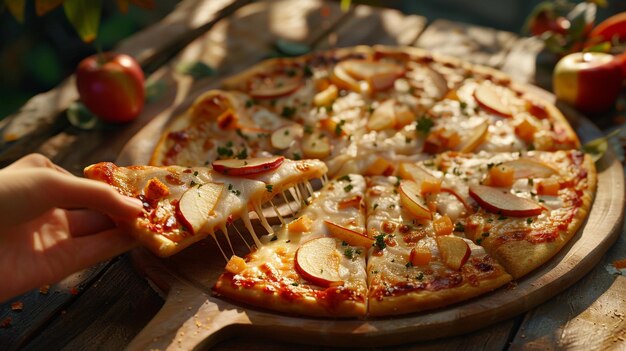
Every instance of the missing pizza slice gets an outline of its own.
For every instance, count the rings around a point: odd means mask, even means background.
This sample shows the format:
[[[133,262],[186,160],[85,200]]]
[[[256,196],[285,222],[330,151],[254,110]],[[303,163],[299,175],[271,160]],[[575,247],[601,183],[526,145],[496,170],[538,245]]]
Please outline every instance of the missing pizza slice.
[[[366,252],[374,241],[365,235],[365,210],[363,205],[365,181],[361,175],[350,175],[329,182],[316,195],[297,217],[271,234],[260,238],[263,244],[244,258],[233,256],[226,266],[226,272],[220,276],[214,288],[217,294],[251,305],[291,314],[333,317],[356,317],[365,315],[367,290],[365,264]]]
[[[114,187],[122,194],[140,199],[144,205],[144,209],[140,216],[130,226],[130,233],[157,255],[163,257],[167,257],[208,236],[215,238],[216,232],[221,231],[227,235],[227,226],[237,219],[241,218],[253,237],[255,244],[260,245],[259,240],[250,223],[249,212],[254,210],[268,228],[260,206],[269,201],[275,196],[295,188],[294,194],[302,194],[303,183],[310,189],[309,180],[324,177],[327,168],[322,162],[315,160],[292,161],[281,157],[267,157],[241,160],[231,160],[215,161],[211,167],[151,166],[139,166],[119,167],[112,163],[104,162],[88,166],[84,171],[85,177],[105,182]]]

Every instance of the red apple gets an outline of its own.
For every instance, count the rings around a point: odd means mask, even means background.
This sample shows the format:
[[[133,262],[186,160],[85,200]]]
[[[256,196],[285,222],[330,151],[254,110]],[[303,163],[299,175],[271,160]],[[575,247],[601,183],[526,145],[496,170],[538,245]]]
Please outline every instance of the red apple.
[[[144,105],[145,98],[144,87],[144,75],[140,66],[132,57],[123,54],[105,53],[90,56],[81,61],[76,71],[76,79],[77,89],[82,101],[88,109],[104,121],[116,123],[128,122],[136,118],[140,113]]]
[[[626,40],[626,12],[621,12],[604,20],[591,30],[588,36],[589,40],[585,45],[586,47],[596,45],[603,42],[610,42],[616,39],[622,42]]]
[[[518,217],[524,217],[535,216],[541,214],[543,207],[531,200],[517,196],[498,188],[480,185],[473,185],[469,187],[469,194],[481,207],[490,212],[501,214],[505,216]]]
[[[339,269],[342,259],[342,255],[337,248],[337,239],[323,237],[308,241],[298,248],[295,255],[295,269],[303,278],[314,284],[324,287],[343,285],[342,281],[339,274]]]
[[[437,236],[436,240],[439,251],[442,257],[442,260],[447,267],[454,270],[459,270],[468,260],[471,254],[471,250],[468,244],[462,238],[454,236]]]
[[[578,52],[563,57],[556,65],[553,75],[553,89],[557,98],[572,105],[582,112],[589,113],[599,113],[610,109],[614,105],[621,88],[623,79],[619,62],[610,54],[591,52],[584,53]]]
[[[358,246],[362,247],[367,248],[371,247],[374,242],[372,238],[367,237],[366,235],[327,220],[324,221],[324,222],[333,237],[343,241],[353,246]]]
[[[244,159],[237,159],[217,160],[212,163],[213,168],[215,171],[226,175],[239,176],[255,175],[276,169],[284,162],[284,156],[275,156],[273,157],[264,157]]]
[[[220,197],[224,187],[224,184],[220,183],[206,183],[199,186],[194,186],[187,190],[182,196],[179,202],[179,210],[183,219],[191,229],[193,233],[197,233],[207,222],[210,214],[214,209]]]
[[[401,203],[404,208],[416,218],[421,219],[432,219],[432,214],[428,208],[423,198],[418,196],[421,192],[420,186],[415,182],[411,180],[401,180],[399,187],[399,191]]]

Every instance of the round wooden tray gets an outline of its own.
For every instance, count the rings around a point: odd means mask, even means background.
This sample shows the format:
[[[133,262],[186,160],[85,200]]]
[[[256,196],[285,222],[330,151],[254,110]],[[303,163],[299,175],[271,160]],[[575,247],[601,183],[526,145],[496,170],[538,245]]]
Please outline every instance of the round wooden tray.
[[[317,319],[282,315],[234,303],[212,296],[211,289],[226,263],[213,241],[203,241],[167,259],[160,259],[143,249],[135,250],[132,254],[134,263],[165,297],[165,304],[153,319],[131,343],[128,349],[183,349],[206,348],[241,332],[251,335],[256,334],[291,342],[338,346],[369,347],[408,343],[467,333],[525,312],[563,291],[590,271],[619,236],[624,208],[624,176],[622,166],[610,150],[598,164],[598,191],[588,219],[576,236],[550,261],[512,286],[501,288],[489,294],[439,310],[384,319],[348,320]],[[138,133],[123,150],[116,162],[121,165],[145,164],[171,113],[157,118]],[[558,106],[568,118],[584,142],[603,135],[591,122],[565,106]],[[246,251],[243,243],[233,239],[236,253],[243,255]],[[187,106],[181,105],[177,111],[181,111]]]

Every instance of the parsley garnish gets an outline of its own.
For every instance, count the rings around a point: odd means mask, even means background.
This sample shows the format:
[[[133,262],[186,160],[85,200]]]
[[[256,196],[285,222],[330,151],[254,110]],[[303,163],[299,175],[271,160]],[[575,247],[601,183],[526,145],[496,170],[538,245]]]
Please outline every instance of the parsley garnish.
[[[278,239],[276,235],[275,235],[269,240],[272,241],[276,241]]]
[[[196,176],[198,176],[198,171],[194,171],[193,175]]]
[[[531,225],[530,224],[534,221],[533,220],[532,218],[527,218],[526,220],[527,224]]]
[[[504,220],[508,219],[508,217],[501,215],[498,217],[498,220]]]
[[[233,156],[234,153],[233,152],[229,147],[222,147],[218,146],[217,149],[217,151],[218,155],[223,156],[229,157]]]
[[[480,235],[485,238],[488,237],[489,237],[490,233],[489,232],[485,232]]]
[[[382,250],[386,248],[386,244],[384,239],[385,237],[385,235],[383,234],[379,234],[374,237],[375,239],[375,243],[374,241],[373,246],[380,250]]]
[[[424,135],[427,135],[430,131],[434,125],[434,123],[432,119],[428,117],[424,116],[416,122],[417,124],[416,129]]]
[[[534,182],[533,178],[528,178],[528,185],[532,186],[533,184],[534,186]]]
[[[480,238],[476,240],[476,244],[481,245],[482,239],[483,238]]]
[[[345,192],[349,192],[353,189],[353,185],[351,184],[346,185],[344,188],[343,188]]]
[[[296,282],[295,282],[290,285],[294,286],[296,286],[300,285]]]
[[[267,185],[266,186],[266,190],[271,193],[273,190],[273,185],[269,184]]]
[[[313,132],[313,127],[309,125],[305,125],[304,128],[304,133],[308,134],[312,134]]]
[[[410,268],[414,266],[413,265],[411,261],[410,261],[406,263],[405,266],[406,268]]]
[[[248,157],[247,150],[245,147],[238,153],[237,152],[236,158],[241,159],[246,159]]]
[[[419,273],[416,277],[416,279],[420,281],[423,280],[424,276],[423,272],[419,272]]]
[[[293,159],[296,160],[301,160],[301,155],[298,153],[293,153]]]
[[[349,259],[354,259],[354,250],[351,248],[346,248],[344,252],[344,256],[345,256]]]
[[[350,182],[351,180],[349,176],[350,175],[345,175],[337,179],[340,181],[346,181]]]
[[[281,114],[282,117],[289,118],[293,117],[297,110],[298,109],[294,107],[284,106],[282,111]]]

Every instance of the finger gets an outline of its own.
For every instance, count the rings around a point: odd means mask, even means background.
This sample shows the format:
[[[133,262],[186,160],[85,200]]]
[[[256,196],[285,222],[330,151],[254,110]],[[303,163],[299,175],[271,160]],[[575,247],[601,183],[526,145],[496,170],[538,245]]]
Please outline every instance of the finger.
[[[62,208],[69,209],[88,208],[106,214],[115,220],[126,221],[133,219],[142,211],[141,201],[120,194],[110,186],[97,181],[62,174],[53,170],[43,169],[25,169],[17,171],[0,172],[0,198],[9,200],[0,202],[0,224],[11,224],[20,223],[39,216],[52,208]]]
[[[71,235],[77,237],[96,233],[111,229],[115,227],[115,223],[107,216],[99,212],[91,210],[68,210],[66,213]]]
[[[134,238],[129,235],[122,229],[118,228],[114,228],[97,234],[75,238],[73,242],[76,254],[75,258],[76,266],[76,270],[88,267],[119,255],[137,246],[138,242]]]
[[[55,164],[49,159],[43,155],[38,153],[34,153],[25,156],[19,159],[8,166],[4,169],[10,170],[30,168],[46,168],[53,169],[62,173],[67,174],[71,174],[71,173],[59,166]]]

